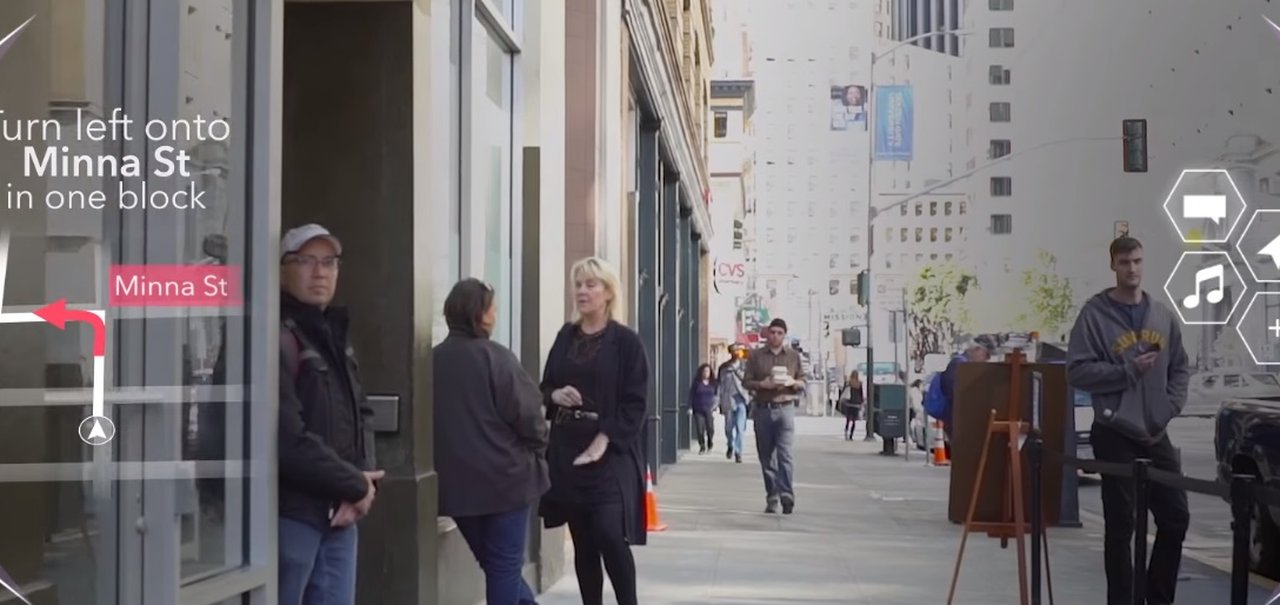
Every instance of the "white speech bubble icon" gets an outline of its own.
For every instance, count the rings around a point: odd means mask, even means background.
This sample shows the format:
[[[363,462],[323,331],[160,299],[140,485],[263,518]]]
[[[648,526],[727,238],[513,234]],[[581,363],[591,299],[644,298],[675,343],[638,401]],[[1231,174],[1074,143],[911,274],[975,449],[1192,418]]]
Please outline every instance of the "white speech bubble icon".
[[[1217,224],[1226,217],[1227,209],[1227,197],[1223,195],[1183,195],[1183,217],[1189,219],[1208,219]]]

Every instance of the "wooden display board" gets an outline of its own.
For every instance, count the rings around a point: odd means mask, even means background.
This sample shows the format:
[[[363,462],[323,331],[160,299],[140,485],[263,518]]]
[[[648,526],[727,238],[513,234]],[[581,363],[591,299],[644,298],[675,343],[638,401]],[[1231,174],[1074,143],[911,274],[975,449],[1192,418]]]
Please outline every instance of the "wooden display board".
[[[996,410],[996,421],[1007,420],[1011,371],[1009,363],[961,363],[957,369],[952,413],[951,438],[951,464],[948,517],[952,523],[964,524],[992,410]],[[1063,453],[1066,413],[1075,413],[1069,401],[1064,364],[1026,364],[1021,367],[1020,401],[1024,401],[1020,419],[1030,422],[1032,418],[1031,393],[1031,374],[1039,371],[1043,381],[1041,424],[1045,455],[1041,480],[1044,524],[1055,525],[1060,516],[1063,468],[1050,461]],[[1007,435],[994,435],[974,517],[975,522],[1000,522],[1003,510],[1004,486],[1009,483],[1008,470]],[[1024,470],[1023,485],[1029,503],[1030,470]],[[1022,469],[1030,469],[1024,452]]]

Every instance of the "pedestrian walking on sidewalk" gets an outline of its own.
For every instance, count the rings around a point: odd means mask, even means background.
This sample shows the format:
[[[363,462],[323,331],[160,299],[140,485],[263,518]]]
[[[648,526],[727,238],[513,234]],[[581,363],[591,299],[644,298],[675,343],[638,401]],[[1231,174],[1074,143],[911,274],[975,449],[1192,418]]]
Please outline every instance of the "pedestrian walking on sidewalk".
[[[547,358],[542,384],[548,416],[552,421],[548,459],[552,485],[539,508],[548,528],[568,524],[575,551],[575,570],[584,605],[602,605],[604,575],[601,564],[608,573],[619,605],[637,605],[636,568],[631,546],[647,543],[644,497],[646,491],[642,436],[646,418],[649,372],[646,354],[638,334],[614,320],[620,292],[617,274],[608,263],[595,257],[577,262],[570,271],[578,319],[560,329]]]
[[[1168,423],[1180,414],[1185,404],[1190,373],[1177,315],[1142,289],[1143,249],[1139,240],[1126,236],[1111,242],[1110,257],[1116,285],[1092,297],[1080,312],[1072,330],[1068,347],[1067,369],[1070,386],[1091,394],[1095,414],[1090,438],[1096,460],[1127,464],[1139,458],[1151,459],[1155,468],[1181,474],[1180,460],[1166,431]],[[1147,499],[1156,524],[1156,538],[1150,554],[1147,575],[1146,602],[1152,605],[1174,604],[1184,538],[1189,524],[1188,496],[1182,489],[1151,483]],[[1130,479],[1106,475],[1102,479],[1102,497],[1105,521],[1105,568],[1107,580],[1108,605],[1127,605],[1133,602],[1131,543],[1135,526],[1134,489]]]
[[[321,225],[307,224],[288,231],[281,241],[281,299],[278,468],[279,476],[279,602],[283,605],[354,605],[356,596],[358,521],[370,513],[384,471],[374,470],[368,453],[362,410],[366,402],[349,336],[351,324],[346,309],[331,305],[337,286],[343,245]]]
[[[692,413],[694,430],[699,446],[699,454],[704,454],[713,448],[715,428],[713,415],[716,408],[716,396],[717,386],[710,364],[702,364],[698,368],[689,392],[689,407]]]
[[[838,397],[839,404],[846,420],[844,432],[846,440],[853,440],[854,433],[864,399],[863,387],[859,373],[855,370],[850,375],[846,383],[842,388]]]
[[[728,445],[726,452],[726,459],[734,459],[736,463],[742,463],[743,440],[745,432],[748,413],[748,393],[743,384],[744,369],[747,350],[741,345],[736,343],[729,346],[730,359],[721,365],[717,374],[718,392],[721,413],[725,420],[725,434]]]
[[[439,481],[439,514],[453,518],[485,575],[486,603],[508,605],[536,605],[535,594],[523,577],[529,523],[533,504],[547,491],[550,482],[544,457],[549,431],[540,389],[511,350],[490,339],[497,319],[497,303],[493,287],[476,279],[466,279],[455,285],[443,304],[449,335],[433,349],[434,395],[434,452]]]
[[[795,503],[795,495],[793,487],[794,463],[792,452],[795,430],[795,413],[801,394],[805,392],[805,376],[798,351],[786,346],[787,324],[780,318],[776,318],[769,325],[766,345],[752,352],[747,362],[744,385],[753,392],[753,417],[756,440],[766,493],[766,513],[774,514],[780,510],[785,514],[792,514]]]

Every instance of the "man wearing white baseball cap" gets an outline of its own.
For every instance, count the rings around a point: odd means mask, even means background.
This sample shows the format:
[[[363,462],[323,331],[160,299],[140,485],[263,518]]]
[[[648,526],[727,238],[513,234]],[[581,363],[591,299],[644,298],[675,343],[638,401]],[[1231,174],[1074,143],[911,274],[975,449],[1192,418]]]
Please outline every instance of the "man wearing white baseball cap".
[[[281,295],[279,471],[280,477],[279,512],[279,592],[281,605],[355,604],[357,539],[357,522],[370,512],[383,471],[373,470],[366,448],[363,412],[366,400],[349,337],[349,318],[345,308],[331,306],[337,285],[342,248],[340,241],[321,225],[306,224],[288,231],[281,240]]]

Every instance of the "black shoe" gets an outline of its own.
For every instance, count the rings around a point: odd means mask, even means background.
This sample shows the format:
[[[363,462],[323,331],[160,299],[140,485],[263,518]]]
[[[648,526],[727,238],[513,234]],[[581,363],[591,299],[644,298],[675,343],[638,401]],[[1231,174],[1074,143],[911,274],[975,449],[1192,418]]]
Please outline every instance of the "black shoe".
[[[700,448],[698,452],[699,455],[702,455],[706,453],[706,448],[702,446],[700,446]]]
[[[739,454],[735,456],[735,462],[738,463],[742,463],[742,456]]]
[[[732,459],[733,455],[733,451],[732,446],[727,447],[726,455],[726,459]]]
[[[794,507],[794,500],[790,499],[782,499],[782,513],[788,515],[792,514]]]
[[[779,511],[778,504],[775,502],[771,502],[767,504],[767,505],[764,511],[767,514],[777,514]]]

